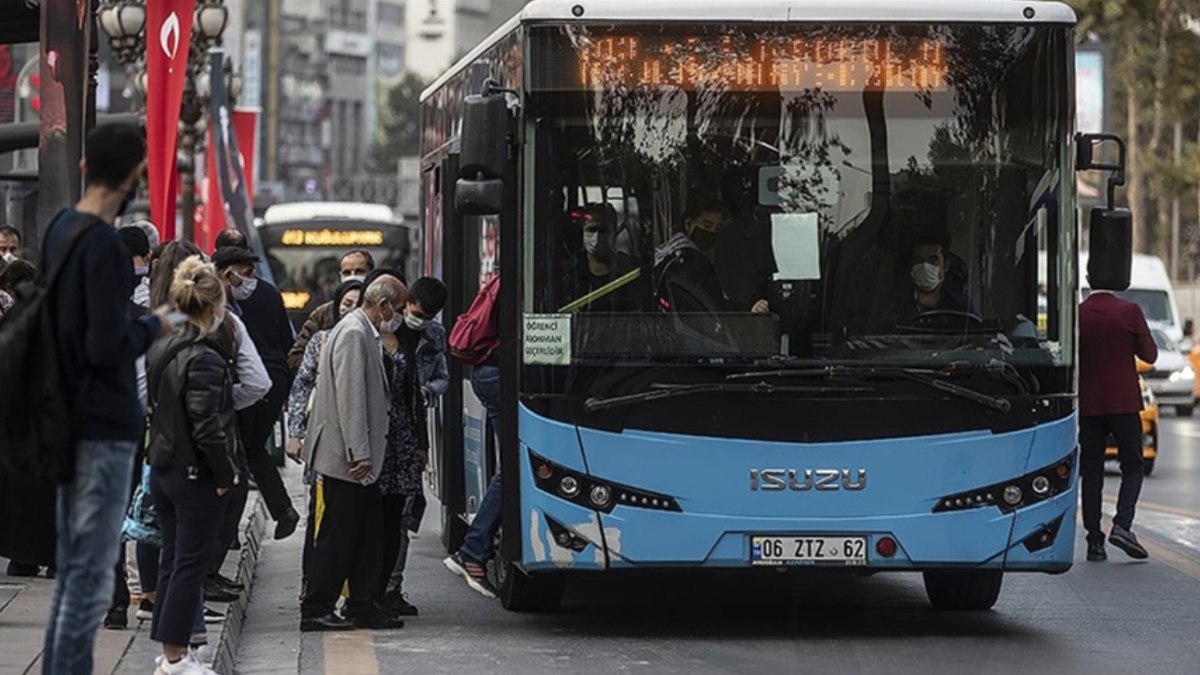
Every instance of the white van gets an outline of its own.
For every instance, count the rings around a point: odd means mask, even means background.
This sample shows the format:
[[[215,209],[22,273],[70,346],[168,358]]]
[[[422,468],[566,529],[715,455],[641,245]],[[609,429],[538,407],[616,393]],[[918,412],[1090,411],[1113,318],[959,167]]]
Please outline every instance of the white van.
[[[1179,343],[1183,338],[1183,320],[1180,318],[1171,281],[1163,261],[1156,256],[1136,254],[1133,257],[1131,283],[1128,290],[1117,293],[1118,296],[1136,303],[1140,306],[1150,326],[1162,330],[1173,343]],[[1081,290],[1082,297],[1086,298],[1090,290],[1087,286],[1087,274],[1088,252],[1081,252],[1079,265]]]

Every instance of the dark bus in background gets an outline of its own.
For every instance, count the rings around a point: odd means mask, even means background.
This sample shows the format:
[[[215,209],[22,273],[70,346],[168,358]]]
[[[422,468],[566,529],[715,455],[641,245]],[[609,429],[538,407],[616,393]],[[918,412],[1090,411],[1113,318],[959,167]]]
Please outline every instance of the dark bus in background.
[[[395,216],[391,207],[380,204],[337,202],[301,202],[275,205],[268,208],[257,228],[272,272],[294,325],[298,327],[315,308],[331,299],[339,281],[340,258],[349,250],[362,249],[371,253],[377,266],[397,269],[411,279],[417,262],[412,255],[411,229]]]

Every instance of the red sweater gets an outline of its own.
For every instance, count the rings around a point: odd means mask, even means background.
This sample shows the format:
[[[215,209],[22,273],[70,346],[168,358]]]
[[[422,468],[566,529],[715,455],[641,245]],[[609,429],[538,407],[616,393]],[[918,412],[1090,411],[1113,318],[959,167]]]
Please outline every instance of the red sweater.
[[[1121,299],[1110,293],[1094,292],[1080,305],[1079,326],[1079,399],[1081,416],[1093,416],[1138,413],[1143,409],[1135,357],[1149,363],[1156,362],[1158,351],[1139,305]]]

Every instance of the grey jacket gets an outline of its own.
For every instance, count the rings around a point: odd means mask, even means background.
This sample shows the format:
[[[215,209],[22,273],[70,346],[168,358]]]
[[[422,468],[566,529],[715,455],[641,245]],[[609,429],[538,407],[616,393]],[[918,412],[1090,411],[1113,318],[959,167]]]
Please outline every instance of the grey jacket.
[[[361,484],[373,484],[378,478],[384,462],[389,421],[390,393],[383,364],[380,339],[361,309],[348,315],[331,330],[319,362],[314,403],[302,451],[304,461],[315,472],[326,477],[354,483],[349,474],[350,467],[359,461],[370,460],[373,470]]]
[[[416,356],[420,385],[428,390],[433,395],[439,397],[445,394],[449,383],[449,376],[446,358],[446,330],[438,321],[429,321],[422,332],[421,338],[416,349]]]

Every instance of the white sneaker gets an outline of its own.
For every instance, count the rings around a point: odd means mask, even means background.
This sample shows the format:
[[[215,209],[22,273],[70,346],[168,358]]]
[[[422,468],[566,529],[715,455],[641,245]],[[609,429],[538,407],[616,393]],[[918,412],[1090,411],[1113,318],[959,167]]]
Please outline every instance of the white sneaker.
[[[213,672],[193,660],[190,654],[174,664],[170,663],[163,657],[158,657],[155,675],[209,675]]]
[[[197,648],[189,648],[189,654],[187,658],[191,660],[200,667],[205,675],[217,675],[208,665],[214,660],[215,654],[215,649],[210,645],[206,644]]]

